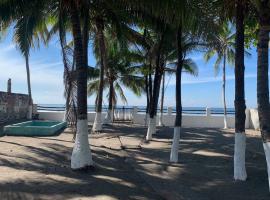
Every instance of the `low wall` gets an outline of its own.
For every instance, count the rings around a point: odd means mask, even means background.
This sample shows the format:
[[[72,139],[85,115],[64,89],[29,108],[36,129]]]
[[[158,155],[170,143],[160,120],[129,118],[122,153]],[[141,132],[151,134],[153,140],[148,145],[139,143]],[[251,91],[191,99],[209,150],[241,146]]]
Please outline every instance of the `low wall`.
[[[260,128],[259,118],[258,114],[258,110],[256,109],[250,109],[250,128],[252,128],[256,130],[259,130]]]
[[[38,111],[39,117],[39,119],[44,120],[50,120],[59,121],[63,121],[64,117],[64,113],[66,112],[63,111]],[[93,123],[95,118],[95,112],[88,112],[88,121]],[[102,113],[102,120],[104,120],[106,114],[104,113]]]
[[[201,127],[212,128],[224,128],[224,119],[223,115],[212,115],[209,108],[206,111],[206,115],[188,115],[184,114],[182,120],[183,127],[191,127],[197,128]],[[258,111],[255,109],[246,109],[246,122],[245,127],[250,128],[259,129]],[[64,111],[38,111],[39,117],[40,119],[49,120],[62,121],[64,117]],[[135,108],[134,111],[128,114],[127,119],[131,119],[134,124],[146,125],[146,115],[143,113],[138,113]],[[175,114],[168,112],[167,114],[163,114],[163,124],[166,126],[174,126]],[[235,119],[234,115],[228,115],[227,118],[228,128],[234,128],[235,123]],[[95,117],[95,112],[88,112],[88,121],[93,124]],[[102,113],[102,119],[103,121],[107,113]],[[159,122],[159,114],[157,117],[157,126]]]
[[[5,92],[0,91],[0,123],[6,123],[10,121],[18,120],[22,119],[26,119],[28,114],[28,108],[29,96],[24,94],[19,94],[15,93]]]
[[[223,128],[224,126],[224,120],[223,116],[213,116],[193,115],[183,115],[182,118],[182,126],[185,127],[192,127],[196,128],[200,127],[217,128]],[[175,113],[170,115],[164,114],[163,117],[163,124],[166,126],[174,126],[175,117]],[[144,125],[146,124],[145,119],[145,114],[137,114],[133,116],[133,123],[138,124]],[[228,116],[227,119],[228,125],[230,128],[234,128],[234,123],[235,119],[234,116]],[[158,115],[156,121],[158,126],[160,115],[159,117]]]

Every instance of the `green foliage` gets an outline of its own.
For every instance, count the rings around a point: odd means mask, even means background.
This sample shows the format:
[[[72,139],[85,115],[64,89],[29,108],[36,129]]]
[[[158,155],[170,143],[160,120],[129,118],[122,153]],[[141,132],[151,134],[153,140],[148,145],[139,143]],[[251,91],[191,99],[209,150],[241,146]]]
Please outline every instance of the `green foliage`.
[[[219,72],[221,64],[224,60],[230,64],[231,66],[234,65],[235,51],[235,33],[232,32],[232,28],[230,24],[227,21],[221,28],[219,34],[213,34],[209,42],[210,45],[204,55],[204,58],[207,63],[211,58],[216,57],[216,59],[214,65],[215,74],[216,76]]]

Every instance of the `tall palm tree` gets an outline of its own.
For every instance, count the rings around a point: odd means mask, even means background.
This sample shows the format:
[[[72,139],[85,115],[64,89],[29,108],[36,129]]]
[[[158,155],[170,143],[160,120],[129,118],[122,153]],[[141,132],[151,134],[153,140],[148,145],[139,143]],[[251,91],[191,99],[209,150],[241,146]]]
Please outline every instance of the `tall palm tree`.
[[[260,127],[263,143],[267,164],[269,184],[269,190],[270,188],[270,122],[269,124],[270,118],[269,91],[269,63],[268,59],[269,53],[269,34],[270,30],[269,26],[270,22],[270,0],[252,0],[257,9],[258,13],[258,17],[259,29],[257,49],[258,54],[257,65],[257,98]]]
[[[246,144],[245,125],[246,116],[245,112],[246,108],[245,97],[244,73],[245,69],[244,62],[245,42],[244,41],[245,37],[244,18],[245,20],[244,12],[246,3],[241,0],[236,0],[235,9],[235,17],[236,31],[235,42],[236,46],[235,51],[235,103],[234,101],[235,107],[235,138],[234,161],[234,179],[243,181],[246,180],[247,176],[245,164],[245,148]]]
[[[235,39],[235,99],[234,103],[235,107],[235,134],[234,157],[234,180],[246,181],[247,175],[245,165],[245,153],[246,145],[245,124],[246,116],[245,112],[246,108],[245,97],[245,88],[244,84],[245,68],[244,62],[245,58],[245,46],[250,45],[254,37],[256,30],[256,21],[255,17],[256,13],[254,7],[249,0],[238,0],[232,1],[228,0],[224,0],[217,3],[221,3],[217,7],[222,9],[218,12],[222,13],[221,20],[228,20],[232,21],[235,25],[236,30]]]
[[[81,24],[79,16],[80,12],[79,11],[79,6],[75,0],[71,0],[68,2],[69,6],[69,10],[71,22],[73,40],[74,42],[74,55],[76,64],[77,78],[77,117],[78,115],[77,124],[77,131],[75,143],[72,153],[71,160],[71,168],[75,170],[84,169],[90,167],[88,166],[93,166],[91,151],[89,147],[88,134],[87,106],[87,66],[84,59],[83,38],[81,30]]]
[[[224,129],[228,129],[227,119],[227,115],[226,94],[226,64],[228,63],[232,66],[234,62],[235,48],[235,43],[234,39],[235,35],[232,31],[232,30],[228,23],[225,23],[220,32],[218,35],[213,35],[212,41],[211,42],[211,46],[204,55],[204,59],[205,59],[207,63],[209,60],[215,56],[217,57],[214,66],[215,74],[217,75],[220,69],[221,64],[222,66],[222,99],[224,110]]]
[[[41,38],[44,38],[44,34],[46,33],[46,26],[44,22],[46,19],[46,15],[41,14],[44,12],[36,12],[41,11],[44,7],[44,3],[39,5],[37,1],[30,1],[26,7],[23,2],[19,2],[20,8],[18,14],[13,17],[16,22],[14,28],[15,30],[13,38],[18,47],[25,59],[26,70],[27,76],[27,84],[29,100],[28,104],[29,104],[28,118],[32,119],[32,92],[31,87],[30,68],[29,64],[30,50],[34,43],[34,40],[39,41],[39,35],[42,35]],[[36,10],[31,9],[34,7]]]
[[[160,106],[160,111],[159,122],[159,126],[164,126],[163,121],[163,116],[164,104],[165,88],[165,77],[166,73],[164,72],[162,76],[162,86],[161,91]]]
[[[97,132],[102,131],[102,105],[103,99],[104,75],[108,69],[107,58],[107,52],[105,32],[108,26],[118,29],[121,27],[119,23],[123,16],[122,11],[118,10],[118,6],[122,2],[108,1],[104,1],[94,0],[96,1],[91,1],[90,5],[91,13],[91,19],[94,19],[95,29],[95,35],[98,42],[98,49],[100,57],[100,65],[99,90],[98,99],[96,107],[96,115],[92,130],[92,131]],[[126,14],[124,11],[124,15],[126,18]]]
[[[101,116],[102,112],[103,92],[104,88],[104,71],[107,70],[107,52],[105,44],[104,27],[104,20],[101,18],[103,17],[97,17],[95,23],[96,21],[96,33],[99,47],[100,63],[100,67],[99,86],[99,92],[97,96],[98,100],[97,99],[96,111],[96,115],[92,130],[94,132],[98,132],[102,130],[102,120]]]

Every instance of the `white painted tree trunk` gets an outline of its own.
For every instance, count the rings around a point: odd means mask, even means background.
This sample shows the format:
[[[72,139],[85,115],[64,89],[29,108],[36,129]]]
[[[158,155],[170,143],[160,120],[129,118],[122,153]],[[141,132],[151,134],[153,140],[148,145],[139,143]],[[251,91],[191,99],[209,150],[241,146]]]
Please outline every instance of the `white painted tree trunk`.
[[[111,124],[113,120],[113,111],[109,109],[107,112],[106,116],[104,120],[104,124]]]
[[[228,129],[227,116],[227,112],[226,97],[226,54],[224,54],[224,58],[223,62],[224,60],[223,67],[223,75],[222,90],[222,95],[224,110],[224,129]]]
[[[265,153],[267,165],[268,178],[269,186],[269,192],[270,190],[270,142],[265,142],[267,143],[263,143],[263,145]]]
[[[245,160],[246,142],[246,137],[245,133],[235,133],[235,137],[234,156],[234,179],[236,180],[245,181],[247,177],[246,169],[245,164]]]
[[[145,126],[147,126],[149,122],[150,117],[148,112],[145,116]]]
[[[156,134],[156,128],[157,122],[157,118],[155,115],[154,118],[152,119],[154,119],[152,123],[153,123],[152,133],[153,134],[151,135]]]
[[[73,170],[80,169],[93,165],[93,162],[91,152],[89,145],[88,136],[88,121],[87,119],[85,120],[78,120],[77,123],[77,130],[75,142],[74,147],[72,152],[71,161],[71,167]]]
[[[28,107],[27,119],[33,120],[32,119],[33,111],[33,107],[34,106],[30,105]]]
[[[174,127],[174,132],[173,141],[171,149],[170,158],[170,162],[177,163],[178,161],[178,154],[179,144],[181,129],[181,127]]]
[[[92,129],[93,132],[98,132],[102,130],[102,120],[101,116],[102,118],[101,112],[97,112],[95,118],[94,123]]]
[[[156,130],[156,119],[155,117],[153,118],[149,118],[148,125],[148,127],[146,139],[148,141],[152,139],[152,133],[153,135]]]
[[[224,115],[224,129],[228,129],[227,116],[228,115]]]
[[[159,118],[159,126],[164,126],[163,119],[163,113],[160,113]]]

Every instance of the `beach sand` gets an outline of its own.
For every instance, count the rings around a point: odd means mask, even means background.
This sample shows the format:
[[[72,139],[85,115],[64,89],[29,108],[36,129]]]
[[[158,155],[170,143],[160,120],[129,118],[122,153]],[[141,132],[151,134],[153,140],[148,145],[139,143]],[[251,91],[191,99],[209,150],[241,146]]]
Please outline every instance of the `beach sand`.
[[[246,159],[248,178],[246,182],[233,182],[233,157],[234,139],[233,130],[211,129],[202,128],[182,129],[179,153],[179,163],[175,164],[168,163],[173,129],[166,127],[158,128],[157,134],[153,135],[153,140],[149,143],[144,143],[143,139],[147,127],[132,125],[116,124],[112,126],[104,126],[103,133],[90,135],[90,142],[94,160],[96,164],[94,171],[82,172],[75,172],[70,169],[70,158],[73,145],[71,132],[67,129],[60,135],[56,137],[16,137],[6,136],[0,138],[0,200],[34,200],[38,199],[55,200],[78,200],[95,199],[99,200],[128,199],[139,199],[144,200],[148,199],[187,200],[265,200],[270,199],[267,176],[265,159],[259,132],[248,130]]]

